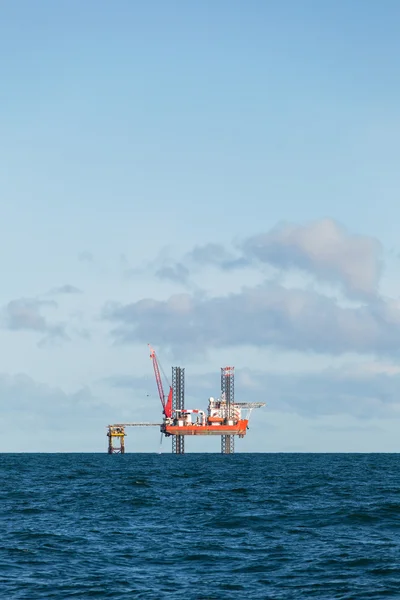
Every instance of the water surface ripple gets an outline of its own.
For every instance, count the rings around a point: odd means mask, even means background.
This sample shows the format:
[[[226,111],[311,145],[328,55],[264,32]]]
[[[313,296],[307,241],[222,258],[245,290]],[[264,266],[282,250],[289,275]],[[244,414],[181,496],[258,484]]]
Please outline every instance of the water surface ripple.
[[[0,459],[0,514],[2,534],[0,544],[0,597],[8,600],[125,599],[272,599],[345,599],[400,598],[400,456],[380,454],[238,454],[230,456],[195,454],[183,456],[148,454],[128,454],[121,456],[89,454],[1,454]]]

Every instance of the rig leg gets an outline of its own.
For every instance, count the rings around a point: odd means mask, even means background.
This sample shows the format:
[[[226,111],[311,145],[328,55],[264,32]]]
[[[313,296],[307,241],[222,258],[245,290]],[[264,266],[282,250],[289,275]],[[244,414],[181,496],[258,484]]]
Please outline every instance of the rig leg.
[[[172,441],[172,453],[177,454],[184,454],[184,436],[180,435],[174,435]]]
[[[108,440],[108,454],[112,454],[113,452],[113,448],[112,437],[111,432],[109,427],[108,430],[108,434],[107,432]]]
[[[124,441],[125,435],[125,428],[123,427],[109,426],[107,435],[109,439],[108,444],[108,454],[125,454],[125,446]],[[120,445],[114,445],[115,439]]]
[[[221,438],[221,453],[224,454],[234,454],[234,436],[232,435],[222,435]]]
[[[172,376],[173,398],[173,413],[175,418],[185,407],[185,369],[180,367],[172,367]],[[174,435],[172,441],[172,453],[177,454],[184,454],[184,436],[180,435]]]

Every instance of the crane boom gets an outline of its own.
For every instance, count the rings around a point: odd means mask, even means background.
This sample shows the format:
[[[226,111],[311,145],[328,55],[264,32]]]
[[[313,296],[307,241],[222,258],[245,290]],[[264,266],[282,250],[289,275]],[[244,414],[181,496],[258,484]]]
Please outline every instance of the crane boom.
[[[163,413],[167,418],[171,418],[172,414],[172,396],[173,392],[172,385],[170,388],[167,401],[165,399],[165,395],[163,387],[162,380],[158,363],[157,357],[154,349],[148,343],[150,350],[150,358],[152,359],[155,376],[159,395],[160,399],[163,409]]]

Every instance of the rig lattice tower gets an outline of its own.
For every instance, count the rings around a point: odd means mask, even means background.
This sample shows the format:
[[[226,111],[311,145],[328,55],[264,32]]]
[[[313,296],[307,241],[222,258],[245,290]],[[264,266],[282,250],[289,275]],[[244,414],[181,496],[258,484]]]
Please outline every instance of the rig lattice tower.
[[[221,368],[221,387],[222,397],[226,403],[226,418],[227,424],[233,423],[234,413],[234,367],[229,366]],[[221,454],[234,454],[234,435],[221,435]]]
[[[172,410],[173,408],[173,415],[175,418],[182,413],[178,413],[175,411],[183,411],[185,407],[185,369],[180,367],[172,367],[172,377],[173,399]],[[184,454],[184,435],[174,435],[172,438],[172,454]]]

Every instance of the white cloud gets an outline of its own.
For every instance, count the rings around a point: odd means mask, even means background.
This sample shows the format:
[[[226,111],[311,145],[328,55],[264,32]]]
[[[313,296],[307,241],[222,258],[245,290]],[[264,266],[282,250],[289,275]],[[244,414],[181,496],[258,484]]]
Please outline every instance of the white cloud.
[[[348,295],[366,297],[377,294],[382,267],[382,246],[378,240],[369,236],[351,234],[347,230],[332,219],[323,219],[302,226],[286,225],[279,226],[264,234],[257,235],[245,240],[242,246],[245,257],[267,263],[281,269],[299,269],[312,274],[322,281],[330,281],[341,284]]]
[[[183,347],[193,354],[212,348],[251,345],[258,347],[271,347],[283,350],[294,350],[338,355],[347,352],[387,354],[397,356],[400,350],[400,325],[398,313],[381,301],[358,307],[344,307],[334,300],[312,291],[289,289],[277,284],[267,284],[245,289],[239,293],[218,297],[208,298],[185,295],[173,296],[165,301],[146,299],[126,305],[110,304],[104,308],[104,319],[117,324],[112,332],[116,340],[124,343],[145,342],[149,337],[156,343],[171,348]]]

